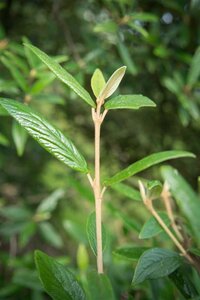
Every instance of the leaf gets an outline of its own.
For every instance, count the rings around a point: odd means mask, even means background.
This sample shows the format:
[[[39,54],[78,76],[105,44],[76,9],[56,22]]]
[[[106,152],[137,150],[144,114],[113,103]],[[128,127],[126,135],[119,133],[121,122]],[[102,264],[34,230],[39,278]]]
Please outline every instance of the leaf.
[[[188,271],[184,266],[177,269],[172,273],[169,276],[169,277],[184,297],[186,299],[192,299],[197,296],[199,296],[199,295],[193,283],[190,279],[188,272]]]
[[[132,187],[128,186],[127,184],[121,183],[117,183],[112,185],[111,184],[111,188],[112,188],[123,195],[124,196],[133,200],[137,201],[141,201],[141,199],[140,192]]]
[[[55,128],[42,117],[29,107],[18,102],[13,100],[5,99],[0,98],[0,103],[9,113],[13,117],[19,122],[21,126],[25,128],[32,137],[43,147],[54,156],[61,161],[73,169],[81,172],[88,173],[87,164],[85,160],[71,141],[63,135],[60,131]]]
[[[48,244],[53,246],[54,247],[59,249],[62,248],[63,244],[63,242],[59,233],[54,227],[51,223],[47,222],[41,222],[39,225],[39,227],[41,234],[45,240]]]
[[[146,247],[135,247],[131,245],[126,245],[128,246],[124,246],[117,248],[114,252],[113,250],[113,254],[120,258],[125,259],[131,261],[137,261],[144,252],[150,248]]]
[[[115,300],[114,294],[113,291],[109,278],[104,274],[99,274],[95,271],[93,271],[87,274],[87,299],[90,300],[104,300],[102,299],[109,300]]]
[[[22,156],[24,152],[26,143],[28,138],[27,132],[24,129],[20,124],[15,121],[14,121],[12,125],[12,134],[13,138],[16,148],[18,156]]]
[[[97,249],[96,232],[96,219],[95,212],[92,212],[89,216],[87,221],[86,228],[87,235],[89,242],[91,248],[94,254],[97,255]],[[105,250],[107,239],[106,230],[102,223],[102,250]]]
[[[6,136],[0,133],[0,145],[7,146],[9,146],[10,143]]]
[[[103,99],[103,100],[107,98],[113,94],[115,92],[119,85],[124,75],[126,70],[126,66],[122,66],[124,67],[121,67],[114,72],[107,82],[104,88],[101,92],[99,96],[98,95],[98,99]]]
[[[136,75],[137,73],[137,68],[130,54],[129,50],[124,43],[123,43],[119,40],[118,39],[117,46],[118,50],[122,60],[125,65],[127,65],[127,71],[131,73],[132,75]]]
[[[102,90],[104,88],[106,83],[103,75],[100,69],[96,69],[91,79],[91,85],[93,92],[96,97],[97,98]]]
[[[140,258],[136,267],[132,283],[133,287],[134,286],[148,279],[154,279],[161,278],[167,276],[177,269],[182,263],[182,259],[180,255],[177,253],[173,251],[165,249],[158,248],[154,248],[144,252],[142,256]]]
[[[83,244],[79,244],[77,252],[77,258],[76,256],[77,261],[77,265],[79,269],[79,270],[83,271],[87,270],[87,269],[89,266],[89,258],[86,246]]]
[[[152,154],[132,164],[128,167],[116,174],[112,177],[107,179],[104,181],[104,185],[108,186],[113,184],[124,180],[148,168],[164,161],[171,159],[179,158],[184,157],[195,157],[195,155],[189,152],[183,151],[163,151],[165,152],[160,152]]]
[[[148,181],[147,186],[147,194],[149,198],[154,199],[158,198],[160,195],[162,191],[163,187],[161,182],[157,180],[150,180],[152,181]]]
[[[16,270],[12,278],[12,282],[24,288],[29,288],[29,289],[41,291],[42,289],[42,287],[37,275],[37,271],[26,268],[16,268]]]
[[[93,107],[95,107],[95,104],[88,92],[78,83],[74,77],[70,74],[56,62],[46,54],[42,51],[36,47],[29,44],[25,44],[26,47],[35,53],[35,54],[39,59],[43,61],[43,63],[47,65],[50,70],[62,81],[67,85],[86,102]]]
[[[62,190],[61,188],[56,190],[52,193],[46,198],[43,200],[42,201],[37,208],[37,213],[45,213],[54,211],[57,206],[59,200],[63,197],[65,193],[63,189]]]
[[[180,210],[183,214],[188,220],[194,234],[195,234],[198,244],[199,246],[200,244],[200,220],[199,215],[200,217],[200,211],[199,198],[187,181],[179,174],[177,170],[169,166],[165,166],[161,168],[161,173],[163,177],[168,183],[173,196],[175,199],[178,206]]]
[[[54,259],[41,251],[37,250],[35,253],[35,261],[36,265],[39,275],[41,281],[45,289],[50,296],[55,300],[86,300],[85,294],[82,288],[71,272],[64,266],[59,263]]]
[[[28,91],[28,87],[25,79],[23,75],[19,69],[6,58],[5,57],[1,57],[1,60],[2,62],[10,72],[12,76],[16,82],[18,86],[22,89],[22,91],[26,92]]]
[[[155,236],[164,231],[163,230],[163,229],[157,221],[152,215],[145,223],[142,228],[140,232],[139,237],[141,239],[147,239]],[[159,212],[158,214],[167,226],[171,225],[170,224],[170,220],[165,212]]]
[[[138,221],[132,218],[127,216],[126,214],[122,212],[121,208],[118,208],[114,207],[110,202],[107,206],[110,210],[111,213],[122,220],[124,226],[129,230],[133,230],[139,233],[141,226],[138,222]]]
[[[189,86],[193,87],[194,85],[197,81],[200,74],[200,47],[198,47],[192,59],[188,75],[187,82]]]
[[[120,95],[118,96],[113,98],[109,100],[105,103],[105,109],[138,109],[142,107],[155,107],[156,105],[155,103],[148,98],[144,96],[140,95]]]
[[[189,248],[188,251],[193,254],[197,256],[200,256],[200,249],[195,248],[191,247],[193,248]]]

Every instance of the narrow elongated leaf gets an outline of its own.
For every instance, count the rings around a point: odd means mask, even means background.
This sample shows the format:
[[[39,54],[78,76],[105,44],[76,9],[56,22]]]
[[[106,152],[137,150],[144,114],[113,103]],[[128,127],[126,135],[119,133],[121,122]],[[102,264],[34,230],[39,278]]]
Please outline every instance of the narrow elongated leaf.
[[[99,274],[95,271],[91,271],[93,272],[88,273],[87,278],[87,299],[90,300],[104,300],[102,299],[109,300],[115,300],[115,298],[111,284],[109,278],[104,274]]]
[[[147,279],[154,279],[161,278],[167,276],[177,269],[182,263],[182,259],[180,255],[177,253],[173,251],[165,249],[158,248],[154,248],[144,252],[142,256],[140,258],[136,267],[132,283],[132,285],[135,285],[140,283]]]
[[[106,83],[103,75],[100,69],[96,69],[91,79],[91,85],[93,92],[96,97],[97,98],[102,90],[104,88]]]
[[[18,156],[22,156],[24,152],[26,143],[28,138],[28,135],[26,131],[18,122],[14,121],[12,127],[12,134],[13,138],[16,148]]]
[[[2,62],[7,68],[10,72],[15,81],[20,88],[25,92],[29,91],[28,90],[27,82],[26,81],[21,71],[13,64],[9,61],[10,60],[4,57],[2,57],[1,60]]]
[[[188,75],[188,79],[187,80],[188,84],[192,87],[197,81],[200,74],[200,46],[196,51],[193,57],[189,71]]]
[[[78,83],[74,77],[70,74],[56,62],[46,54],[42,51],[36,47],[29,44],[25,44],[26,48],[27,47],[36,54],[39,59],[41,59],[56,76],[67,85],[86,102],[93,107],[95,107],[95,104],[88,92]]]
[[[173,196],[174,197],[179,208],[184,215],[188,220],[194,234],[195,234],[198,243],[200,246],[200,203],[198,195],[195,192],[186,180],[179,174],[177,170],[169,166],[165,166],[161,168],[161,172],[163,177],[168,183]]]
[[[125,73],[126,67],[127,66],[122,66],[124,67],[121,67],[114,72],[107,82],[104,88],[101,92],[98,98],[101,99],[105,99],[112,95],[115,92],[119,85]]]
[[[135,64],[135,63],[132,58],[129,51],[129,48],[125,47],[127,46],[119,40],[118,39],[117,47],[122,60],[125,65],[127,65],[127,71],[131,73],[132,75],[136,75],[138,71],[137,72],[137,68]]]
[[[9,146],[10,143],[6,136],[0,133],[0,145],[7,146]]]
[[[143,226],[140,232],[139,237],[141,239],[145,239],[153,237],[157,235],[162,232],[163,232],[163,230],[162,228],[155,218],[153,216],[148,219]],[[170,225],[170,221],[166,213],[164,212],[160,212],[158,213],[161,218],[168,227]]]
[[[48,244],[53,246],[54,247],[59,249],[62,248],[63,244],[63,242],[59,233],[50,222],[41,222],[39,225],[39,229],[41,234],[44,239]]]
[[[85,160],[71,141],[63,135],[60,131],[56,129],[44,119],[40,116],[33,110],[31,108],[16,101],[7,99],[0,99],[0,103],[9,113],[13,117],[21,124],[36,141],[49,152],[61,161],[70,167],[78,171],[86,173],[88,172],[87,165]]]
[[[184,157],[195,157],[195,155],[189,152],[183,151],[163,151],[165,152],[160,152],[152,154],[132,164],[112,177],[105,180],[104,183],[107,186],[111,185],[115,183],[120,182],[144,170],[152,166],[167,160],[172,159]]]
[[[94,254],[97,255],[97,247],[96,230],[96,219],[95,212],[94,212],[90,214],[87,221],[86,229],[87,235],[89,242],[91,248]],[[102,249],[105,250],[107,239],[106,231],[104,226],[102,224]]]
[[[116,249],[113,253],[115,255],[123,259],[125,259],[131,261],[137,261],[144,252],[150,248],[144,247],[135,247],[131,245],[126,245],[128,246],[123,246]]]
[[[71,272],[67,268],[56,261],[56,260],[42,252],[37,250],[35,253],[35,259],[37,270],[38,270],[40,279],[45,289],[50,296],[55,300],[86,300],[85,294],[82,288]]]
[[[124,196],[133,200],[140,201],[141,201],[141,197],[140,192],[132,187],[129,186],[129,185],[122,183],[117,183],[112,185],[111,184],[111,188],[112,188],[123,195]]]
[[[118,96],[113,98],[109,100],[105,103],[105,108],[109,110],[110,109],[138,109],[142,107],[155,107],[156,105],[153,101],[146,97],[142,95],[120,95]]]

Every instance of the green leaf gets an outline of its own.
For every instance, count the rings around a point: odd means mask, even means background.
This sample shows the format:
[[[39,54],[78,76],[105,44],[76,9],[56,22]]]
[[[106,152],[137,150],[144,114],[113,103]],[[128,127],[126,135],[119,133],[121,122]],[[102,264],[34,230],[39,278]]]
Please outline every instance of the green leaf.
[[[92,212],[89,216],[87,221],[86,228],[87,235],[89,242],[91,248],[94,254],[97,255],[97,250],[96,233],[96,219],[95,212]],[[102,249],[105,250],[107,239],[106,231],[105,228],[102,223]]]
[[[95,271],[93,271],[87,274],[87,299],[90,300],[115,300],[115,299],[113,291],[109,278],[104,274],[99,274]]]
[[[74,77],[70,74],[56,62],[46,54],[42,51],[36,47],[29,44],[25,44],[26,48],[27,47],[34,52],[37,57],[42,60],[57,77],[67,85],[86,102],[93,107],[95,107],[95,104],[88,92],[78,83]]]
[[[91,85],[93,92],[96,97],[97,98],[101,92],[103,88],[104,88],[106,83],[103,75],[100,69],[96,69],[91,79]]]
[[[200,47],[198,47],[193,57],[190,67],[187,80],[188,85],[192,87],[197,81],[200,74]]]
[[[62,197],[63,199],[64,194],[65,194],[64,190],[60,188],[56,190],[52,193],[46,198],[43,200],[42,201],[37,208],[37,213],[46,213],[54,211],[57,206],[58,202]]]
[[[86,246],[83,244],[79,244],[77,252],[77,263],[79,270],[84,271],[89,267],[89,258]]]
[[[165,249],[158,248],[154,248],[144,252],[142,256],[140,258],[136,267],[132,283],[133,287],[134,286],[148,279],[154,279],[161,278],[167,276],[177,269],[182,263],[182,259],[180,255],[177,253],[173,251]]]
[[[195,234],[198,244],[199,246],[200,244],[200,220],[199,215],[200,217],[200,211],[199,198],[187,181],[179,174],[177,170],[169,166],[165,166],[161,168],[161,172],[163,177],[168,183],[173,196],[175,199],[178,206],[180,210],[183,214],[188,220],[194,234]]]
[[[41,78],[34,83],[31,88],[29,94],[32,95],[36,95],[44,90],[46,87],[47,86],[55,79],[55,75],[51,73],[48,73],[44,75],[45,76]]]
[[[124,196],[133,200],[137,201],[141,201],[141,197],[140,192],[132,187],[128,186],[127,184],[121,183],[117,183],[112,185],[111,184],[111,188],[112,188],[123,195]]]
[[[122,220],[123,224],[127,229],[132,231],[133,230],[139,233],[141,227],[141,223],[140,225],[137,220],[133,219],[133,218],[128,216],[124,213],[122,212],[121,208],[118,208],[114,207],[110,202],[107,206],[112,214],[114,214],[114,215]]]
[[[99,99],[103,99],[103,100],[107,98],[113,94],[115,92],[119,85],[124,75],[126,70],[126,66],[122,66],[124,67],[121,67],[114,72],[107,82],[105,86],[101,92],[98,97]]]
[[[189,248],[188,251],[193,254],[197,256],[200,256],[200,249],[195,248],[191,247],[193,248]]]
[[[18,285],[19,286],[23,287],[23,289],[28,288],[33,290],[37,290],[41,291],[42,289],[41,283],[40,282],[38,278],[36,270],[32,270],[27,268],[16,268],[16,270],[12,278],[12,282]]]
[[[163,151],[165,152],[160,152],[152,154],[132,164],[128,167],[116,174],[112,177],[107,179],[104,181],[104,185],[108,186],[113,184],[124,180],[148,168],[164,161],[171,159],[179,158],[184,157],[195,157],[195,155],[189,152],[183,151]]]
[[[6,136],[0,133],[0,145],[7,146],[9,146],[10,143]]]
[[[7,59],[8,58],[3,57],[1,59],[2,62],[7,68],[10,72],[12,76],[16,82],[18,86],[23,90],[21,91],[27,92],[28,90],[27,82],[26,81],[21,71],[13,64]]]
[[[169,276],[169,277],[184,297],[186,299],[192,299],[197,296],[199,296],[199,295],[194,284],[193,283],[190,278],[190,274],[188,274],[188,270],[184,266],[177,269],[172,273]]]
[[[141,239],[147,239],[155,236],[164,231],[163,230],[163,229],[154,217],[153,216],[148,219],[143,226],[140,232],[139,237]],[[159,212],[158,214],[167,226],[169,226],[170,225],[170,221],[166,213],[164,212]]]
[[[18,122],[14,121],[12,125],[12,134],[13,138],[16,148],[18,156],[22,156],[24,152],[26,143],[28,138],[27,132],[24,129]]]
[[[130,54],[129,49],[125,46],[127,45],[123,44],[120,40],[118,40],[117,45],[118,50],[122,60],[125,65],[127,65],[127,71],[131,73],[132,75],[136,75],[137,73],[137,68]]]
[[[128,246],[123,246],[116,249],[113,253],[115,255],[120,258],[125,259],[131,261],[137,261],[144,252],[150,248],[146,247],[135,247],[131,245],[126,245]]]
[[[35,253],[35,259],[37,270],[38,270],[40,279],[45,289],[50,296],[55,300],[86,300],[85,294],[82,288],[73,275],[67,268],[56,261],[56,260],[42,252],[38,250]]]
[[[142,107],[155,107],[156,105],[155,103],[148,98],[144,96],[140,95],[120,95],[111,99],[105,103],[105,109],[138,109]]]
[[[73,169],[82,172],[87,173],[88,171],[86,162],[82,155],[78,151],[74,144],[59,131],[55,128],[42,117],[40,116],[33,110],[31,108],[16,101],[7,99],[0,98],[0,103],[9,113],[13,117],[19,122],[21,126],[25,128],[32,137],[44,148],[58,159]]]
[[[152,181],[148,181],[147,186],[147,193],[149,198],[154,199],[158,198],[160,195],[162,191],[163,187],[161,182],[157,180],[150,180]]]
[[[51,223],[47,222],[41,222],[39,225],[39,227],[41,234],[45,240],[48,244],[53,246],[54,247],[59,249],[62,248],[63,244],[62,238],[61,237],[58,232]]]

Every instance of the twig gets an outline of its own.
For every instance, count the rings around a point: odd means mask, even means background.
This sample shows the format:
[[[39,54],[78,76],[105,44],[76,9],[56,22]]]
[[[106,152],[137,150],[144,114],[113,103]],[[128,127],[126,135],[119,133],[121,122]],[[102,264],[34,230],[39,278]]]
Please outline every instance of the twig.
[[[161,194],[161,199],[162,197],[167,213],[169,218],[171,222],[172,227],[174,230],[178,238],[181,242],[184,240],[182,235],[176,223],[175,219],[171,205],[171,195],[169,190],[169,186],[167,182],[165,182],[164,185],[163,190]]]
[[[181,244],[177,239],[173,233],[171,232],[167,226],[163,221],[156,211],[153,206],[153,203],[151,198],[147,197],[144,186],[140,180],[139,182],[140,194],[141,194],[143,201],[145,205],[150,212],[155,218],[160,225],[168,235],[180,251],[184,257],[186,257],[190,263],[194,264],[194,261]]]

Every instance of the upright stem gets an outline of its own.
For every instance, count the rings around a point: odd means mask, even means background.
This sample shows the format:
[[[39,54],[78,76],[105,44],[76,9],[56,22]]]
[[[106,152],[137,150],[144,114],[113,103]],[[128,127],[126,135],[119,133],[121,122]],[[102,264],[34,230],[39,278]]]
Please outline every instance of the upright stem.
[[[100,111],[101,110],[101,106],[99,103],[95,112],[93,110],[93,118],[95,130],[95,176],[93,188],[95,199],[96,222],[96,228],[97,250],[97,269],[99,274],[103,273],[103,263],[102,244],[102,213],[101,208],[102,200],[101,193],[100,172],[100,132],[101,128],[102,118]]]

